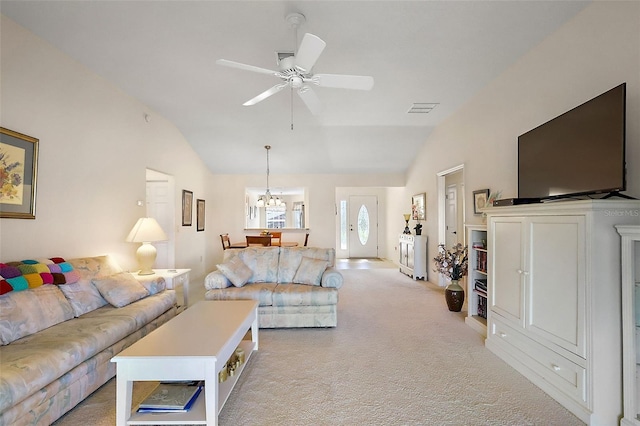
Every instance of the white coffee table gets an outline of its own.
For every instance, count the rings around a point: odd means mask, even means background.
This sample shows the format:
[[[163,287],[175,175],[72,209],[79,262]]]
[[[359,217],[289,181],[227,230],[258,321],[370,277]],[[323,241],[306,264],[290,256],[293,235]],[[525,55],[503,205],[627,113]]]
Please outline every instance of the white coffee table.
[[[194,305],[115,356],[111,361],[117,363],[117,385],[116,422],[118,426],[145,424],[196,424],[217,425],[218,415],[254,350],[258,350],[258,302],[246,300],[231,301],[201,301]],[[205,388],[189,412],[182,413],[132,413],[132,390],[134,381],[176,381],[181,380],[205,380]],[[218,374],[238,346],[244,349],[245,361],[236,372],[223,383],[218,383]],[[242,339],[250,329],[252,341]]]

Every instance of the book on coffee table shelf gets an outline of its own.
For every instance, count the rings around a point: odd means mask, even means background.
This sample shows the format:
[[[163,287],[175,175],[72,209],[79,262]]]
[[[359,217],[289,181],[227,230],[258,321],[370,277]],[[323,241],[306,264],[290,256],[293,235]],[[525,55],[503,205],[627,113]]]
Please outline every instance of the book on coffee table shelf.
[[[204,386],[204,382],[200,381],[188,382],[161,382],[154,390],[139,406],[137,411],[141,413],[148,412],[185,412],[189,410],[198,397]]]

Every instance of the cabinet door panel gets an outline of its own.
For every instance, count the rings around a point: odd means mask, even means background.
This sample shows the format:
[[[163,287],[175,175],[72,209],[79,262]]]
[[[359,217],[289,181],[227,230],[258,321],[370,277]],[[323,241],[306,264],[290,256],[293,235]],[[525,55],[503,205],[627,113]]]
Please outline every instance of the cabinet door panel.
[[[407,247],[407,266],[412,269],[414,269],[414,245],[412,244],[408,244]]]
[[[584,227],[584,217],[560,216],[562,217],[535,218],[530,225],[530,230],[527,290],[528,294],[527,315],[527,328],[554,343],[579,355],[584,356],[584,297],[585,279],[584,275],[585,267],[583,260],[585,256]]]
[[[523,304],[522,263],[524,245],[523,236],[523,225],[522,218],[507,218],[497,217],[492,219],[491,234],[493,249],[493,256],[490,260],[492,268],[490,272],[492,287],[490,291],[491,303],[491,309],[505,318],[516,322],[524,327]]]

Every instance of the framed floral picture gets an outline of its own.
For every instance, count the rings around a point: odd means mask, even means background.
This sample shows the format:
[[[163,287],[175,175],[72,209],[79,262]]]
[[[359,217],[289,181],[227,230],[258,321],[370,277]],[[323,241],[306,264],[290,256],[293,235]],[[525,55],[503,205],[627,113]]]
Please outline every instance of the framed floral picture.
[[[197,199],[196,209],[197,215],[197,232],[206,230],[205,229],[205,200],[201,199]]]
[[[420,193],[412,197],[412,220],[426,220],[426,193]]]
[[[36,184],[37,180],[38,139],[7,129],[0,127],[0,217],[7,218],[35,219]]]
[[[479,190],[473,191],[474,204],[474,214],[477,215],[483,214],[481,210],[487,206],[487,202],[489,195],[489,189],[483,189]]]
[[[193,191],[183,190],[182,193],[182,226],[192,226],[192,220],[193,198]]]

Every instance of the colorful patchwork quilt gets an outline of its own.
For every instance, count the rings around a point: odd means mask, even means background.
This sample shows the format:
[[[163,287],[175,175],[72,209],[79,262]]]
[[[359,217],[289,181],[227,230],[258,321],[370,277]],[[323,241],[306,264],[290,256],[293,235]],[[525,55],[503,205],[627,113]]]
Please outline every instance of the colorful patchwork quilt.
[[[0,263],[0,295],[8,293],[12,291],[20,291],[38,287],[42,285],[52,284],[57,285],[69,284],[77,282],[80,277],[79,273],[64,259],[60,257],[56,257],[48,259],[29,259],[16,262]]]

